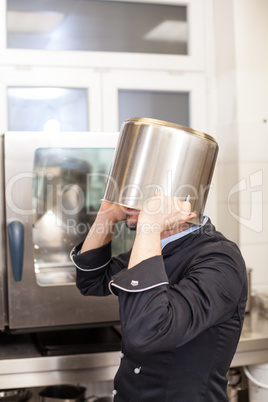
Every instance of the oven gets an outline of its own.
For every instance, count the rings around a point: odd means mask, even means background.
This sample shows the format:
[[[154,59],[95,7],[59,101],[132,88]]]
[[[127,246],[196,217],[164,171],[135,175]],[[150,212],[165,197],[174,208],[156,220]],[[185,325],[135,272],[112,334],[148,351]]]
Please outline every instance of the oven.
[[[0,311],[0,329],[6,327],[14,331],[23,331],[44,330],[48,328],[63,328],[114,325],[119,322],[118,304],[116,296],[111,295],[107,297],[82,296],[75,285],[75,269],[69,257],[70,252],[74,245],[83,240],[96,216],[104,190],[119,133],[87,132],[82,133],[6,132],[3,136],[3,162],[1,170],[4,205],[1,218],[2,228],[1,239],[2,247],[0,281],[0,296],[2,300]],[[130,248],[132,243],[132,235],[123,224],[117,226],[113,251],[117,254]]]

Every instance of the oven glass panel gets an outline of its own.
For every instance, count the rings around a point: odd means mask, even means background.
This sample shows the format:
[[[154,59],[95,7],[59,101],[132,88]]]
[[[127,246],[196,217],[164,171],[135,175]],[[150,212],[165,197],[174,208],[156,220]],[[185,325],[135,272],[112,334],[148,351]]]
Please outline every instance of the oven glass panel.
[[[51,0],[42,1],[30,0],[7,0],[7,48],[26,49],[66,50],[82,51],[127,52],[184,55],[188,55],[188,33],[187,6],[183,5],[155,4],[151,3],[90,0],[63,0],[59,1]]]
[[[37,131],[56,132],[63,131],[67,132],[74,131],[88,131],[88,96],[87,89],[77,88],[42,87],[7,87],[8,113],[8,131]]]
[[[32,195],[34,215],[33,220],[33,242],[34,264],[37,283],[42,286],[75,284],[75,269],[69,257],[71,249],[84,239],[94,220],[100,205],[100,201],[103,196],[107,178],[112,161],[114,150],[102,148],[41,148],[36,150],[34,161],[34,174]],[[133,234],[122,223],[117,226],[114,238],[113,247],[113,252],[117,254],[129,249],[132,244]]]

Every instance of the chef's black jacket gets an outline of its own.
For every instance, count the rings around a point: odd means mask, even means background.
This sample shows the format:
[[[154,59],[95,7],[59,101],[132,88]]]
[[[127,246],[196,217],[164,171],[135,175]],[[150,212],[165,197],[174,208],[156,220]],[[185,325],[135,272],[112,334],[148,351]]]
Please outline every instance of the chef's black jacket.
[[[227,401],[227,373],[238,343],[242,327],[247,295],[247,278],[245,264],[238,247],[218,232],[209,220],[204,226],[189,234],[165,245],[160,256],[156,256],[143,261],[131,269],[127,270],[130,252],[111,259],[111,244],[79,254],[79,246],[72,251],[71,257],[77,268],[77,285],[83,295],[108,295],[111,291],[118,295],[123,340],[120,366],[115,378],[114,402],[218,402]]]

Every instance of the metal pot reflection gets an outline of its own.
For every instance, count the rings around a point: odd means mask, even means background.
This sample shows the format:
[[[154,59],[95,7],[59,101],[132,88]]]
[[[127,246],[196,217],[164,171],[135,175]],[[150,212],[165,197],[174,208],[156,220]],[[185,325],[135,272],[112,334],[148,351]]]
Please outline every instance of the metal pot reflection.
[[[197,218],[192,222],[200,223],[202,218],[210,186],[218,152],[218,145],[214,138],[204,133],[179,125],[158,120],[143,118],[133,118],[128,120],[123,124],[106,188],[103,200],[140,210],[143,206],[145,201],[154,195],[157,189],[167,196],[175,196],[182,200],[188,199],[191,203],[193,211],[197,214]]]

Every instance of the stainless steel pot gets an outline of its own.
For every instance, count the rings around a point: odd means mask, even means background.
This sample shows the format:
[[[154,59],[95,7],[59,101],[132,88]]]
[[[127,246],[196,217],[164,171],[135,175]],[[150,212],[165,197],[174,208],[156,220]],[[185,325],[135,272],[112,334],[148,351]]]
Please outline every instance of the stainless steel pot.
[[[123,124],[106,188],[104,196],[104,200],[140,210],[146,200],[154,195],[157,189],[166,195],[178,197],[182,200],[188,199],[191,203],[192,209],[197,215],[196,224],[201,222],[211,182],[218,151],[218,145],[214,138],[204,133],[179,125],[158,120],[143,118],[131,118]]]
[[[31,398],[32,394],[29,390],[25,389],[11,389],[7,390],[0,390],[0,401],[3,402],[25,402],[29,400]]]
[[[84,402],[85,400],[85,391],[86,389],[84,387],[68,385],[58,385],[54,386],[49,386],[47,387],[39,393],[39,401],[42,402]]]

